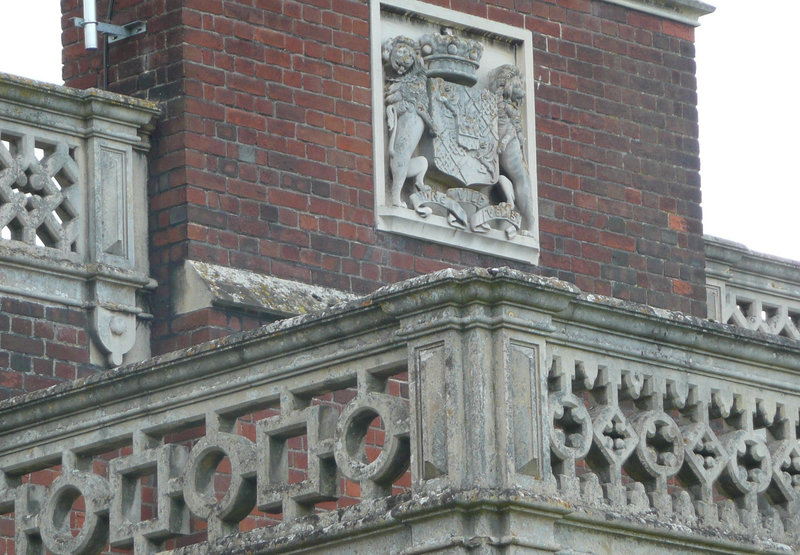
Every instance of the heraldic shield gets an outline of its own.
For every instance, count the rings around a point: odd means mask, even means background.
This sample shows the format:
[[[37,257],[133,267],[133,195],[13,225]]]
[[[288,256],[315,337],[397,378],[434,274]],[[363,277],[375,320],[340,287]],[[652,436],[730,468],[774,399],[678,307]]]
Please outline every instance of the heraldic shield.
[[[499,161],[497,151],[499,141],[498,122],[498,103],[495,94],[485,88],[471,87],[447,81],[441,78],[430,78],[428,82],[430,103],[430,116],[438,132],[428,143],[431,152],[426,153],[436,169],[463,185],[491,185],[497,183],[500,175]]]

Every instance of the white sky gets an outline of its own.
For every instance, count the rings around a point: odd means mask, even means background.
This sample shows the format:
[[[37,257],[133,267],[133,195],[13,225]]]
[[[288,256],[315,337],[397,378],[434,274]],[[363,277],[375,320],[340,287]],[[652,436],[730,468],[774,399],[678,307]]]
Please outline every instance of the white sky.
[[[800,155],[800,43],[797,36],[797,23],[800,19],[800,0],[715,0],[716,12],[702,18],[696,34],[699,100],[701,170],[705,232],[743,243],[753,250],[800,260],[800,240],[794,235],[798,232],[800,200],[800,173],[793,168]]]
[[[800,47],[795,28],[800,18],[800,0],[705,0],[717,6],[716,12],[702,18],[696,36],[704,224],[706,233],[743,243],[754,250],[800,260],[800,241],[794,237],[800,225],[800,172],[791,170],[800,156]],[[3,4],[0,22],[0,71],[61,84],[60,61],[60,25],[59,0],[24,0],[11,4],[11,0],[1,0]]]

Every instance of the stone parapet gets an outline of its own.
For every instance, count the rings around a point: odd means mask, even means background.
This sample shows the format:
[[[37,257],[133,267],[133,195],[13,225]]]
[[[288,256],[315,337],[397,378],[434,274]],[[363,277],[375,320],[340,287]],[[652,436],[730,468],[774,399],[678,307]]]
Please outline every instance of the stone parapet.
[[[97,90],[82,91],[0,74],[0,277],[0,293],[5,297],[20,297],[86,310],[91,317],[92,362],[101,366],[121,364],[128,353],[136,352],[130,361],[149,357],[149,334],[141,323],[145,313],[137,294],[155,285],[149,277],[147,242],[147,218],[140,217],[147,212],[147,162],[148,140],[160,108],[154,103]]]
[[[796,434],[800,417],[800,347],[796,342],[662,310],[580,292],[571,284],[500,268],[442,271],[387,287],[347,303],[0,403],[0,512],[13,513],[17,553],[40,544],[54,553],[100,553],[106,544],[144,554],[169,549],[177,553],[364,552],[414,553],[461,550],[582,553],[607,544],[610,552],[785,552],[799,547],[800,445]],[[64,519],[77,496],[83,496],[87,514],[81,526],[70,531]],[[52,468],[55,476],[50,485],[28,478],[31,473]],[[230,478],[220,490],[220,476]]]
[[[743,245],[714,237],[706,236],[705,241],[708,304],[708,317],[713,320],[764,333],[800,339],[800,262],[754,252]]]

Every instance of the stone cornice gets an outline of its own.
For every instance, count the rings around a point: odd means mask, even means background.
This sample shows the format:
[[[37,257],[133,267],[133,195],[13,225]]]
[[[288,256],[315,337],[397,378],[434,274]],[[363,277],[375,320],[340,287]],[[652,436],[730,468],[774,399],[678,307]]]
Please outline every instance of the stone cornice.
[[[694,26],[698,26],[700,17],[713,12],[716,8],[709,4],[695,0],[603,0],[609,3],[615,4],[662,17],[682,23]]]
[[[5,119],[13,121],[20,120],[28,125],[38,123],[45,129],[55,128],[73,134],[112,134],[115,138],[136,141],[138,134],[148,135],[162,109],[157,103],[97,89],[81,90],[37,81],[0,72],[0,115]],[[92,120],[107,121],[113,124],[113,129],[103,125],[99,125]],[[128,133],[121,132],[121,125],[133,127]]]

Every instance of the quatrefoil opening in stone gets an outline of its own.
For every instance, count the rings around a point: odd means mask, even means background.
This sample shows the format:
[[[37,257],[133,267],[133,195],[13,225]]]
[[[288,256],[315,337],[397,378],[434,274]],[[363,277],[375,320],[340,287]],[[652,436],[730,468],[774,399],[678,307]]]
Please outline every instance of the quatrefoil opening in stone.
[[[679,476],[684,483],[689,485],[699,483],[709,488],[719,476],[728,460],[728,455],[719,439],[706,422],[699,422],[682,427],[681,430],[685,447],[684,452],[684,463]]]
[[[764,440],[756,432],[743,430],[728,433],[721,440],[729,455],[729,459],[720,478],[720,483],[729,495],[738,496],[753,492],[759,493],[765,491],[770,484],[772,477],[772,459],[768,448]]]
[[[665,413],[660,411],[649,411],[638,415],[634,418],[632,424],[638,435],[638,440],[636,448],[636,456],[633,460],[632,474],[638,479],[645,480],[649,478],[661,478],[665,479],[676,474],[683,464],[684,454],[683,440],[680,429],[673,419]]]
[[[549,403],[549,413],[551,425],[550,434],[550,444],[553,455],[560,460],[572,459],[576,460],[582,458],[588,453],[592,440],[592,425],[591,418],[583,402],[578,397],[571,393],[557,393],[550,396]]]
[[[638,437],[636,432],[620,409],[615,406],[602,406],[591,410],[594,444],[608,464],[622,465],[635,449]]]

